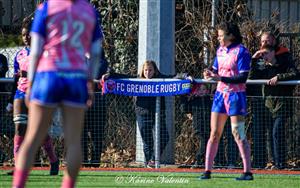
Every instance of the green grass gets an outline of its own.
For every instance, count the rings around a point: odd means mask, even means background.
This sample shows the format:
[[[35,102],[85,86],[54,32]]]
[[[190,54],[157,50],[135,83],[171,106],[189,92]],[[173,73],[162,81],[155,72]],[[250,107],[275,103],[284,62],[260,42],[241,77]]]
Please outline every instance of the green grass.
[[[101,187],[154,187],[166,187],[177,188],[181,187],[188,188],[192,187],[207,188],[280,188],[300,188],[300,175],[254,175],[255,181],[236,181],[234,178],[240,175],[238,174],[213,174],[213,178],[210,180],[198,180],[199,173],[181,173],[159,172],[114,172],[92,171],[81,171],[77,184],[77,187],[86,188],[92,187],[96,188]],[[27,186],[29,188],[56,188],[60,187],[62,176],[62,172],[60,172],[59,176],[49,176],[47,171],[35,170],[31,172]],[[12,177],[5,174],[8,171],[0,170],[0,188],[7,188],[11,187]]]

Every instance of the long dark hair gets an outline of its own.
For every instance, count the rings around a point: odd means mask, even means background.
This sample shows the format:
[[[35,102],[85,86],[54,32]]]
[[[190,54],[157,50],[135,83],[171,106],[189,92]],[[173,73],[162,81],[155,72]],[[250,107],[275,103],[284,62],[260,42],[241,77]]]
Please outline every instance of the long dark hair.
[[[225,31],[223,32],[227,35],[228,35],[232,34],[234,37],[234,39],[230,41],[233,43],[242,43],[242,36],[240,32],[240,30],[237,24],[229,22],[223,22],[221,23],[217,26],[218,31],[219,30]]]

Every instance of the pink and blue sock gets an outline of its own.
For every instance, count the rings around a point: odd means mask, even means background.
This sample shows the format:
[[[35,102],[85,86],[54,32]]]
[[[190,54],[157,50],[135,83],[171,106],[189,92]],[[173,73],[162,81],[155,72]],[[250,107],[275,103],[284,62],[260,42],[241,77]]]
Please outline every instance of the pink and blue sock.
[[[14,138],[14,159],[16,163],[17,160],[17,154],[24,139],[24,136],[15,135]]]
[[[248,142],[246,139],[242,141],[236,141],[237,144],[240,152],[241,156],[243,162],[244,172],[250,172],[251,170],[251,161],[250,156],[251,158],[250,154],[251,150],[250,152],[250,147]]]
[[[206,152],[205,167],[205,171],[211,171],[212,169],[213,164],[215,156],[216,156],[218,148],[218,142],[216,141],[211,142],[210,139],[207,144]]]
[[[13,186],[11,187],[16,188],[24,188],[29,174],[29,170],[24,170],[16,169],[14,170],[13,179]]]

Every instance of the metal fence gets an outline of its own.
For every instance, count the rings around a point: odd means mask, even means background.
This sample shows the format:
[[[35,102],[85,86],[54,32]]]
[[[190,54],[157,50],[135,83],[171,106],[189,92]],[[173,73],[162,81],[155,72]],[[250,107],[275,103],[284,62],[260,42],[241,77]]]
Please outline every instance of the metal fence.
[[[144,166],[143,157],[138,159],[138,155],[143,155],[143,147],[145,149],[145,142],[138,142],[136,135],[137,127],[142,130],[136,122],[143,116],[143,112],[137,112],[135,105],[135,97],[112,95],[103,96],[100,91],[95,93],[95,102],[93,107],[86,112],[86,118],[84,131],[82,140],[84,155],[84,163],[86,166],[107,167],[123,167]],[[163,146],[159,147],[162,151],[161,166],[165,164],[175,164],[182,167],[200,167],[204,165],[204,154],[207,140],[209,136],[210,112],[212,96],[199,97],[183,96],[178,96],[165,99],[175,101],[174,105],[175,119],[174,124],[163,123],[168,121],[170,117],[166,115],[164,109],[161,108],[160,134],[161,138],[160,141],[161,145],[167,145],[165,151]],[[265,168],[270,166],[274,159],[272,143],[273,145],[274,140],[272,136],[275,125],[277,121],[270,111],[265,105],[266,99],[261,97],[248,96],[248,113],[246,124],[246,130],[248,139],[250,140],[252,152],[252,162],[255,168]],[[284,97],[285,107],[280,117],[282,117],[277,138],[285,138],[277,149],[283,152],[283,161],[287,169],[299,168],[300,154],[300,121],[299,117],[300,97]],[[2,92],[0,95],[0,137],[1,159],[0,163],[3,165],[13,165],[13,145],[14,127],[11,114],[6,113],[5,109],[9,93]],[[242,164],[239,153],[230,130],[229,122],[227,122],[220,144],[219,150],[215,162],[215,166],[235,168],[240,168]],[[61,122],[60,113],[57,111],[57,116],[54,118],[53,125],[49,131],[50,135],[54,138],[55,148],[61,162],[64,162],[64,157],[63,134],[61,134]],[[148,137],[146,145],[150,155],[150,159],[154,159],[152,154],[154,141],[152,138],[154,126],[153,113],[145,113],[144,120],[146,122],[143,133]],[[47,157],[41,149],[36,158],[36,164],[41,165],[49,165]],[[182,104],[185,97],[192,101],[189,108],[183,109]],[[167,152],[169,145],[174,148],[174,154]],[[174,157],[174,161],[164,160],[170,156]],[[174,130],[174,140],[172,137],[172,130]]]

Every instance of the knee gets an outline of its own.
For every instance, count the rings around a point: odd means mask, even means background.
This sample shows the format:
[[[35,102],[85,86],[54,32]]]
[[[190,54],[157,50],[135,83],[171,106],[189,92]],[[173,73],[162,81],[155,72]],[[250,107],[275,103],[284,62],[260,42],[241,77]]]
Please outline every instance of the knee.
[[[216,131],[214,132],[212,132],[210,136],[210,141],[213,142],[219,142],[220,138],[221,138],[221,134]]]
[[[231,125],[232,131],[232,133],[236,141],[242,141],[246,139],[245,128],[245,122],[240,122],[236,123],[232,123]]]
[[[18,115],[14,115],[13,120],[13,121],[15,125],[15,131],[16,135],[23,136],[25,135],[26,129],[28,118],[27,114],[16,114]]]

